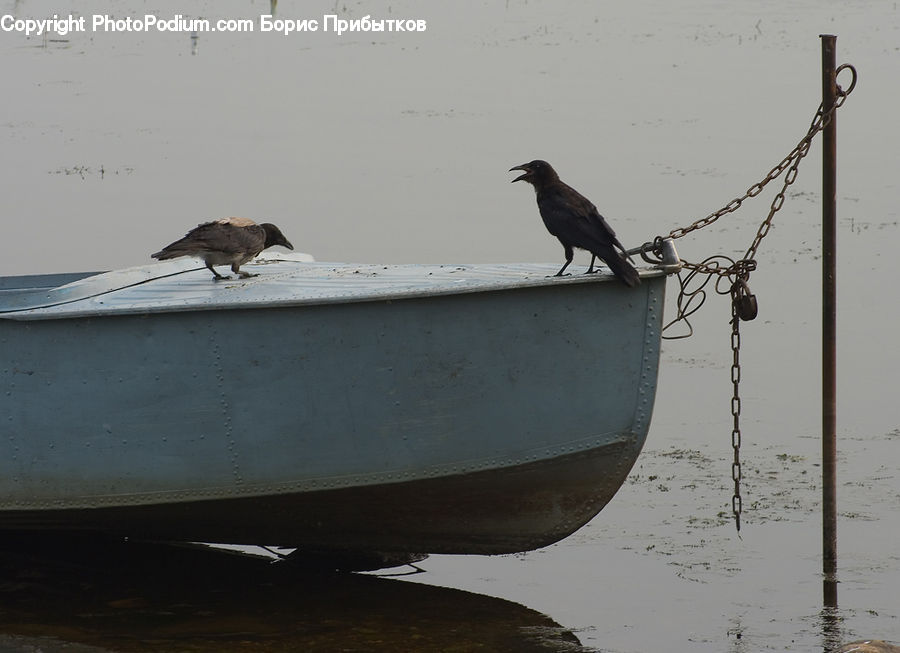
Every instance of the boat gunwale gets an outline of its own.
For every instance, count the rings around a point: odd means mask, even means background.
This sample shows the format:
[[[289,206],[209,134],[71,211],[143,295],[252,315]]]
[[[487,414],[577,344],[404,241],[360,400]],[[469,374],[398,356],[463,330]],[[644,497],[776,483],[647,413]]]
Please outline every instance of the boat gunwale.
[[[137,315],[224,310],[240,310],[393,301],[576,284],[618,282],[610,271],[603,270],[594,274],[582,274],[559,277],[551,275],[531,276],[515,279],[482,280],[459,286],[435,286],[424,288],[398,288],[389,286],[384,290],[371,289],[359,294],[302,297],[298,296],[242,301],[220,300],[202,302],[183,300],[182,304],[169,303],[156,306],[143,305],[98,307],[94,304],[82,310],[59,308],[83,301],[89,301],[100,297],[155,281],[205,269],[200,266],[142,279],[133,283],[106,289],[90,294],[18,308],[4,309],[0,304],[0,319],[30,321],[125,315]],[[426,270],[429,266],[418,264],[383,264],[363,263],[357,264],[303,261],[284,257],[260,260],[257,264],[296,263],[331,271],[361,269],[368,267],[416,269]],[[553,267],[546,264],[526,263],[486,264],[448,264],[434,264],[440,268],[453,268],[461,270],[476,270],[494,265],[514,266],[530,266],[534,273]],[[639,269],[640,278],[656,278],[674,273],[680,266],[649,266]],[[257,276],[247,280],[241,279],[232,281],[231,287],[237,284],[266,282]],[[60,288],[37,290],[34,294],[43,294]],[[151,266],[130,269],[140,271],[157,266]],[[86,277],[72,283],[78,283],[94,278]]]

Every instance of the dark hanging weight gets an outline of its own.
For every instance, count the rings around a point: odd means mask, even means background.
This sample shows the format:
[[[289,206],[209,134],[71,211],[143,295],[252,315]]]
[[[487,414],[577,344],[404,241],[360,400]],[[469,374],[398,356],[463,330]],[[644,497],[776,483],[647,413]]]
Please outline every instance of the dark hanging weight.
[[[756,296],[752,294],[741,295],[738,306],[738,316],[743,321],[750,321],[756,318],[758,313],[758,304]]]
[[[756,296],[751,293],[748,286],[745,281],[737,281],[733,293],[733,299],[739,319],[743,321],[750,321],[756,318],[758,314],[758,304]]]

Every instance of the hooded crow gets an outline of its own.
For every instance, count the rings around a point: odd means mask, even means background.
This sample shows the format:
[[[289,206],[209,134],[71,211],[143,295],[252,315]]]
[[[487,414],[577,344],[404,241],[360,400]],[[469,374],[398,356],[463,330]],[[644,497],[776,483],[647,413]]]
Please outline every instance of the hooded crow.
[[[232,272],[244,278],[257,276],[240,270],[240,266],[256,257],[261,251],[272,246],[280,245],[293,250],[292,244],[287,240],[278,227],[270,223],[258,224],[247,218],[232,217],[201,224],[187,233],[184,237],[150,256],[155,259],[164,260],[185,256],[191,256],[201,258],[216,280],[227,279],[231,277],[221,275],[214,269],[213,265],[230,265]]]
[[[598,256],[608,265],[617,278],[631,288],[640,282],[637,272],[624,256],[625,250],[604,218],[590,201],[561,180],[550,164],[541,160],[534,161],[514,167],[509,171],[523,171],[523,174],[512,181],[526,181],[534,187],[540,214],[548,231],[560,241],[565,251],[566,262],[555,276],[561,276],[574,257],[573,246],[592,252],[591,263],[586,273],[594,273],[594,261]]]

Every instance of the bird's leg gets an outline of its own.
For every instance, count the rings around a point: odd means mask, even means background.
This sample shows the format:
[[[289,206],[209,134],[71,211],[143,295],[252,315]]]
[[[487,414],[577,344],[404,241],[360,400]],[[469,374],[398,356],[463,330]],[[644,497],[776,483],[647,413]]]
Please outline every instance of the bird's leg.
[[[563,276],[564,271],[572,261],[574,256],[573,248],[569,245],[563,243],[565,251],[566,260],[564,264],[560,269],[554,276]]]
[[[586,270],[586,274],[592,274],[596,272],[598,272],[594,270],[594,264],[596,259],[596,255],[592,253],[592,257],[591,262],[587,271]]]
[[[224,276],[218,273],[213,267],[211,263],[207,262],[206,267],[213,273],[215,281],[226,280],[231,278],[228,276]]]
[[[250,278],[258,275],[251,273],[239,270],[239,264],[232,264],[232,271],[237,274],[242,278]]]

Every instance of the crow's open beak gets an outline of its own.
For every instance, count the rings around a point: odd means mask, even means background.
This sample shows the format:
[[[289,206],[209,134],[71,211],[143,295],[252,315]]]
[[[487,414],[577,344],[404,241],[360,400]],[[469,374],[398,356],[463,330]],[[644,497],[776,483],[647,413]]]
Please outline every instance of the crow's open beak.
[[[530,169],[529,169],[527,164],[521,164],[523,165],[513,167],[508,171],[523,171],[525,173],[514,179],[513,179],[511,183],[514,183],[521,180],[527,180],[530,173]]]

